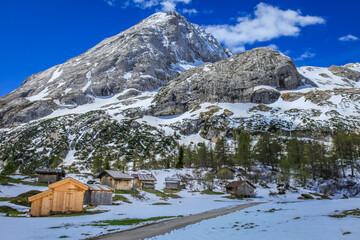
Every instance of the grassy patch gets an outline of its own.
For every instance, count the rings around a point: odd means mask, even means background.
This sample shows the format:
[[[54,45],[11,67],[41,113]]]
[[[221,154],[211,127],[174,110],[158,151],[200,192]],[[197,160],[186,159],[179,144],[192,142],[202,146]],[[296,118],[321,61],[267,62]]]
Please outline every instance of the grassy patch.
[[[329,215],[329,217],[338,218],[343,218],[349,216],[356,216],[360,217],[360,210],[359,208],[355,208],[357,209],[346,210],[339,214]]]
[[[39,186],[48,186],[48,184],[47,183],[31,182],[25,181],[18,179],[12,178],[8,176],[1,174],[0,175],[0,184],[3,185],[7,185],[11,183],[17,183],[26,185]]]
[[[173,218],[177,216],[163,216],[161,217],[153,217],[144,219],[136,218],[128,218],[117,220],[107,220],[92,222],[95,223],[90,225],[94,226],[108,226],[127,225],[133,225],[138,224],[143,222],[156,221],[169,218]]]
[[[69,236],[65,235],[63,235],[58,238],[69,238]]]
[[[224,196],[221,198],[234,199],[239,200],[243,200],[243,198],[242,197],[238,197],[234,195],[227,195],[229,196]]]
[[[18,205],[30,207],[31,205],[31,203],[27,201],[28,197],[38,194],[42,191],[35,190],[31,190],[31,191],[26,192],[19,195],[15,197],[2,197],[1,196],[0,201],[9,201],[11,203]]]
[[[279,211],[284,210],[282,208],[278,209],[273,208],[271,209],[263,212],[268,213],[272,213],[276,211]]]
[[[68,212],[62,213],[52,212],[50,216],[51,217],[69,217],[78,216],[91,215],[103,213],[108,211],[102,210],[98,210],[92,211],[84,210],[81,212]]]
[[[222,195],[225,193],[220,192],[216,192],[211,190],[204,190],[200,192],[201,194],[214,195]]]
[[[2,213],[6,214],[6,216],[14,217],[20,215],[27,213],[28,212],[21,212],[16,209],[13,208],[8,206],[0,206],[0,213]]]
[[[115,194],[130,194],[133,192],[130,190],[120,190],[116,189],[115,192]]]
[[[156,203],[151,204],[153,205],[173,205],[171,203],[163,202],[158,202]]]
[[[129,199],[122,195],[117,194],[113,197],[113,201],[121,201],[127,203],[131,203],[133,202],[129,201]]]
[[[175,190],[164,188],[163,191],[164,193],[171,194],[179,193],[181,191],[179,190]]]
[[[170,198],[182,198],[179,195],[171,193],[168,194],[164,192],[158,191],[160,190],[150,189],[143,189],[143,191],[153,194],[154,194],[159,197],[163,200],[165,200],[165,201],[169,199]]]

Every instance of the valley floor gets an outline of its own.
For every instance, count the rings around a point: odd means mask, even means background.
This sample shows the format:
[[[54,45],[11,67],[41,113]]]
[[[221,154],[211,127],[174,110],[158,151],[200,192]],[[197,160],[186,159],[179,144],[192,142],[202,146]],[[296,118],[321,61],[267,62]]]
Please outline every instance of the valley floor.
[[[359,216],[350,215],[339,218],[329,217],[329,215],[341,214],[343,210],[355,209],[360,207],[360,200],[356,198],[350,199],[318,200],[297,200],[301,193],[309,193],[301,188],[296,192],[288,192],[284,195],[273,197],[269,196],[269,192],[275,189],[257,187],[257,198],[241,200],[225,198],[229,194],[215,195],[209,195],[187,189],[177,193],[181,198],[162,199],[154,194],[148,192],[140,191],[144,199],[135,198],[128,194],[122,194],[132,203],[116,202],[120,205],[98,206],[90,211],[103,210],[108,211],[98,214],[78,216],[33,218],[29,217],[8,217],[0,213],[1,238],[6,240],[57,239],[61,238],[72,239],[83,239],[122,230],[129,229],[136,225],[129,220],[144,220],[142,225],[153,221],[164,219],[163,217],[175,218],[233,206],[253,202],[266,202],[266,203],[222,216],[202,221],[179,230],[175,230],[168,234],[151,238],[155,239],[239,239],[240,235],[242,239],[360,239],[360,233],[359,225],[360,221]],[[30,190],[45,190],[47,187],[42,187],[19,184],[12,186],[0,186],[0,197],[13,197]],[[192,172],[189,168],[182,170],[157,170],[151,171],[158,180],[156,189],[161,191],[164,187],[164,178],[179,173],[184,174]],[[27,207],[19,206],[2,200],[1,205],[7,205],[22,211],[27,210]],[[82,175],[69,175],[85,183],[92,178]],[[202,191],[203,186],[195,184],[193,189]],[[119,225],[117,221],[122,221],[130,225]]]

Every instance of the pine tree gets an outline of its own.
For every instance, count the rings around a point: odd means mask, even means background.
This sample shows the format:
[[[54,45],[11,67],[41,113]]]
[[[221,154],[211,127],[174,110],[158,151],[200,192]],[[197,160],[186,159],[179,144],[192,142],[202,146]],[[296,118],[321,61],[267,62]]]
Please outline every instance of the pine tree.
[[[228,164],[228,148],[226,140],[224,138],[220,138],[216,143],[214,151],[215,161],[215,165],[217,170],[220,167]]]
[[[249,133],[245,131],[242,131],[237,139],[237,145],[236,152],[234,158],[235,163],[246,168],[249,172],[253,164],[252,162],[251,147],[251,137]]]
[[[102,158],[98,155],[95,155],[93,158],[92,172],[95,173],[99,173],[103,171],[104,170],[103,167],[103,162]]]
[[[183,146],[179,146],[178,157],[177,156],[176,168],[178,169],[183,168],[184,162],[183,164],[184,154],[184,150]]]

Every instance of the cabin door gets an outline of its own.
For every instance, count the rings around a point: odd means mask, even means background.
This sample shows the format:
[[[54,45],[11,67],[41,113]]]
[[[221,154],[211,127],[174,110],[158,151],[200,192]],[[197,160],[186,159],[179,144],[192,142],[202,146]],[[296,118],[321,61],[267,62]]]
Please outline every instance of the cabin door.
[[[74,194],[70,192],[68,192],[67,194],[66,192],[65,205],[65,211],[71,211],[72,209],[73,204],[74,206]]]

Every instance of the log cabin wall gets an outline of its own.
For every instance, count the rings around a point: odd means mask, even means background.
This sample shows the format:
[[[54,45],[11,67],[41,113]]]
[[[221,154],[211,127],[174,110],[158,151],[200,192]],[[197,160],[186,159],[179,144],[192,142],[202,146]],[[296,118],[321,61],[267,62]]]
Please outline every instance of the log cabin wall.
[[[55,188],[54,188],[53,192],[52,211],[57,212],[80,212],[83,210],[84,192],[86,191],[81,188],[70,182],[67,183],[62,185]]]

